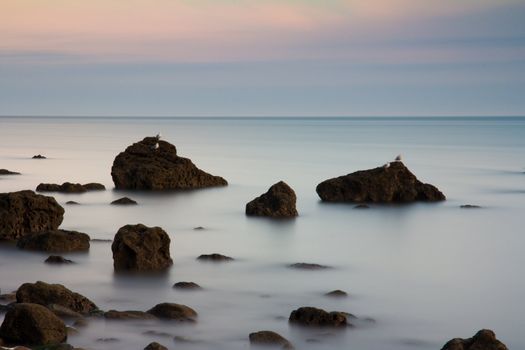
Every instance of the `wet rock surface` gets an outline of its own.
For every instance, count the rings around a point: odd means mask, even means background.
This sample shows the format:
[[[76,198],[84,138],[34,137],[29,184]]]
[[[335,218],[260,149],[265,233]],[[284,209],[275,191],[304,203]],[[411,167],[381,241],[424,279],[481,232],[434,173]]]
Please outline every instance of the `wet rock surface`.
[[[59,184],[43,183],[39,184],[36,189],[37,192],[49,192],[72,193],[83,193],[89,191],[98,191],[105,190],[105,186],[99,183],[90,183],[82,185],[83,184],[78,183],[64,182],[63,184]]]
[[[508,348],[500,341],[496,338],[495,334],[492,330],[484,329],[479,331],[471,338],[466,339],[458,338],[453,339],[446,343],[441,350],[508,350]]]
[[[15,344],[36,345],[56,344],[63,342],[67,339],[66,327],[63,321],[45,307],[36,304],[23,303],[16,304],[6,313],[5,318],[0,328],[0,337],[7,341]]]
[[[271,188],[265,193],[246,204],[246,215],[251,216],[262,216],[276,218],[289,218],[299,216],[296,207],[296,195],[292,188],[284,182],[281,181],[269,187]]]
[[[347,314],[342,312],[332,311],[334,312],[328,312],[324,310],[318,308],[310,307],[302,307],[295,310],[290,314],[289,321],[290,323],[299,325],[303,326],[314,327],[345,327],[348,325],[347,320]]]
[[[156,137],[146,137],[142,141],[135,143],[128,147],[116,157],[113,163],[111,173],[116,189],[125,189],[162,190],[191,189],[218,186],[223,186],[227,185],[227,181],[221,177],[209,174],[197,168],[190,159],[181,157],[177,155],[177,151],[175,146],[165,141],[157,139]]]
[[[321,200],[329,202],[355,202],[390,203],[403,203],[419,201],[433,202],[446,200],[445,195],[432,185],[420,182],[412,172],[400,161],[395,161],[386,166],[356,172],[321,182],[316,188],[316,190]]]
[[[19,287],[16,294],[17,302],[20,303],[32,303],[47,306],[52,304],[56,304],[64,307],[83,315],[88,315],[98,310],[98,308],[92,301],[80,294],[72,291],[59,284],[50,284],[39,281],[35,283],[26,283]]]
[[[170,254],[170,239],[167,233],[161,227],[148,227],[141,224],[135,225],[128,225],[121,227],[115,236],[111,248],[113,253],[114,267],[115,271],[160,271],[169,268],[173,263]]]
[[[268,347],[284,349],[294,349],[293,345],[285,338],[279,334],[275,332],[271,331],[260,331],[258,332],[250,333],[249,336],[250,343],[253,345],[263,346]]]
[[[115,205],[137,205],[138,203],[134,200],[128,197],[123,197],[121,198],[120,198],[111,202],[110,204]]]
[[[62,252],[85,251],[89,250],[90,246],[90,238],[87,234],[75,231],[59,230],[53,230],[27,235],[19,239],[16,246],[21,249],[51,252]]]
[[[172,303],[162,303],[158,304],[151,309],[146,312],[157,317],[161,319],[166,319],[184,322],[195,322],[197,318],[197,312],[191,308],[185,305]]]
[[[64,209],[58,204],[54,198],[37,194],[32,191],[28,190],[24,191],[5,193],[0,193],[0,240],[15,240],[27,234],[40,232],[50,230],[56,230],[62,222],[64,213]]]

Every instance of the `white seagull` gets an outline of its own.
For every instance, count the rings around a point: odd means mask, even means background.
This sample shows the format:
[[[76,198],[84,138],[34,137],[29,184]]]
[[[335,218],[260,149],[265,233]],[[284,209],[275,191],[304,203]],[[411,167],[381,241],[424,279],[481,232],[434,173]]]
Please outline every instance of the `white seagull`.
[[[390,163],[387,163],[383,165],[384,170],[385,169],[388,169],[390,167]]]
[[[398,155],[395,159],[396,162],[401,162],[402,160],[402,155],[400,155],[402,154]]]
[[[154,146],[155,151],[156,150],[159,149],[159,143],[157,142]]]

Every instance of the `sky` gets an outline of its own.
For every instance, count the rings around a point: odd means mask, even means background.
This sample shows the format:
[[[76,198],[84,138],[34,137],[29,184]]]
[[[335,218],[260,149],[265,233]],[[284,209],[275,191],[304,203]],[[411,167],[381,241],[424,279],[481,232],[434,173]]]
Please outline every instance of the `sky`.
[[[525,115],[525,0],[173,0],[0,0],[0,115],[99,116],[352,116]]]

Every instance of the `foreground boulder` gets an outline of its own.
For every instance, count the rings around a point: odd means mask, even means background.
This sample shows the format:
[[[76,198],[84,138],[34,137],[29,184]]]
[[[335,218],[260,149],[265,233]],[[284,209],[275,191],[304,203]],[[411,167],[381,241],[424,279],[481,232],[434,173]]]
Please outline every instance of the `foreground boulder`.
[[[127,148],[116,157],[113,163],[111,173],[116,189],[125,189],[163,190],[186,189],[192,189],[227,185],[227,181],[221,177],[211,175],[197,168],[190,159],[184,158],[177,155],[177,151],[175,146],[167,142],[160,140],[155,137],[146,137],[142,141],[135,143]]]
[[[97,183],[91,183],[85,184],[65,182],[66,183],[60,184],[41,183],[37,186],[36,191],[41,192],[50,192],[73,193],[83,193],[89,191],[96,191],[105,190],[105,186],[101,184]]]
[[[345,313],[341,312],[328,312],[324,310],[312,307],[302,307],[291,312],[289,319],[289,322],[303,326],[324,327],[347,327],[347,317]]]
[[[89,250],[90,246],[90,238],[87,234],[75,231],[59,230],[53,230],[27,235],[18,240],[17,245],[20,249],[53,252],[62,252],[85,251]]]
[[[277,218],[286,218],[299,216],[296,207],[296,195],[292,188],[284,182],[281,181],[269,187],[271,188],[265,193],[246,204],[246,215],[251,216],[263,216]]]
[[[141,224],[135,225],[128,225],[121,227],[115,236],[112,244],[112,248],[114,264],[114,269],[118,271],[128,270],[143,271],[157,271],[164,270],[171,266],[173,262],[170,256],[170,239],[167,233],[161,227],[148,227]]]
[[[293,345],[285,338],[275,332],[271,331],[258,331],[260,332],[249,333],[249,339],[251,344],[255,345],[285,349],[294,349]]]
[[[453,339],[448,342],[443,346],[442,350],[509,350],[503,343],[496,339],[495,333],[491,330],[484,329],[479,331],[471,338],[465,339],[457,338]]]
[[[389,203],[404,203],[418,201],[427,201],[429,202],[446,200],[445,195],[432,185],[423,183],[418,180],[415,175],[410,172],[401,161],[388,163],[390,165],[368,170],[359,171],[346,175],[324,181],[317,186],[316,190],[321,199],[328,202],[366,202]]]
[[[62,222],[63,218],[64,210],[56,201],[54,198],[37,194],[32,191],[24,191],[5,193],[0,193],[0,240],[16,240],[26,234],[40,232],[48,230],[56,230]]]
[[[195,322],[197,317],[197,312],[191,308],[185,305],[178,304],[172,303],[162,303],[155,306],[151,309],[146,312],[157,317],[161,319],[166,319],[179,321],[184,322]]]
[[[67,338],[66,326],[63,321],[50,311],[43,306],[35,304],[22,303],[16,304],[8,311],[0,328],[0,337],[7,341],[15,344],[34,345],[41,345],[56,344],[64,342]]]
[[[98,310],[98,307],[90,300],[80,294],[74,292],[59,284],[49,284],[39,281],[35,283],[26,283],[19,287],[16,294],[17,303],[32,303],[47,306],[54,304],[62,306],[80,314],[87,315],[92,313]]]

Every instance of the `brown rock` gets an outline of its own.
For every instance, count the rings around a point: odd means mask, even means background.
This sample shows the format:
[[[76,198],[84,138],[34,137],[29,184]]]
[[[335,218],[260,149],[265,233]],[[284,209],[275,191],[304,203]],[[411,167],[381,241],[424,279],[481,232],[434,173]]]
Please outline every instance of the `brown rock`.
[[[156,342],[153,342],[149,344],[143,349],[146,350],[168,350],[168,348]]]
[[[442,350],[509,350],[503,343],[496,339],[496,334],[491,330],[485,329],[479,331],[471,338],[465,339],[457,338],[453,339],[448,342],[443,346]]]
[[[37,194],[32,191],[24,191],[5,193],[0,193],[0,240],[15,240],[29,233],[35,233],[50,230],[56,230],[63,220],[64,209],[58,204],[54,198]]]
[[[203,261],[214,262],[224,262],[233,261],[234,259],[228,256],[216,253],[212,253],[214,254],[203,254],[198,257],[197,260]]]
[[[137,202],[127,197],[123,197],[121,198],[113,201],[109,204],[116,205],[134,205],[138,204]]]
[[[71,264],[74,262],[61,256],[51,255],[45,261],[45,263],[52,264]]]
[[[8,311],[0,328],[0,336],[7,341],[18,344],[37,345],[57,344],[63,342],[67,339],[66,327],[63,321],[43,306],[35,304],[22,303],[16,304]]]
[[[66,204],[69,205],[79,205],[79,203],[75,201],[67,201]]]
[[[289,319],[289,322],[303,326],[326,327],[347,327],[347,317],[345,313],[341,312],[328,312],[324,310],[312,307],[302,307],[298,309],[291,312]]]
[[[8,171],[10,170],[4,169],[0,169],[0,175],[20,175],[20,173],[18,172]]]
[[[112,244],[112,248],[114,264],[114,269],[118,271],[126,270],[145,271],[158,271],[168,269],[173,263],[170,254],[170,239],[167,233],[161,227],[147,227],[141,224],[135,225],[128,225],[121,227],[115,236]]]
[[[57,184],[43,183],[39,184],[36,189],[37,192],[51,192],[72,193],[83,193],[88,191],[92,191],[105,190],[105,186],[101,184],[97,183],[92,183],[84,184],[66,182],[62,184]]]
[[[192,282],[178,282],[173,285],[173,288],[179,289],[192,290],[199,290],[203,288],[196,283]]]
[[[16,293],[17,301],[19,303],[33,303],[45,306],[52,304],[56,304],[65,307],[83,315],[92,313],[98,310],[98,307],[90,300],[83,296],[68,289],[62,285],[58,284],[49,284],[39,281],[35,283],[26,283],[21,286]]]
[[[121,189],[163,190],[186,189],[191,189],[227,185],[227,181],[221,177],[211,175],[197,168],[190,159],[179,157],[176,150],[175,146],[167,142],[159,140],[155,137],[146,137],[141,141],[127,147],[125,151],[117,155],[113,163],[111,174],[116,188]]]
[[[316,190],[318,194],[323,201],[334,202],[367,202],[390,203],[402,203],[418,201],[441,201],[445,200],[445,195],[432,185],[420,182],[405,166],[401,161],[390,162],[388,167],[379,167],[374,169],[359,171],[346,175],[324,181],[317,186]]]
[[[90,246],[90,238],[87,234],[75,231],[59,230],[52,230],[43,232],[27,235],[19,239],[16,246],[21,249],[51,252],[62,252],[85,251],[89,250]]]
[[[267,192],[258,197],[246,204],[246,215],[251,216],[263,216],[277,218],[289,218],[298,216],[298,213],[296,209],[296,195],[292,188],[282,181],[281,181],[271,186]]]
[[[197,312],[191,308],[187,306],[179,304],[171,303],[162,303],[155,306],[151,309],[146,312],[151,314],[161,319],[167,319],[185,322],[195,322],[197,317]]]
[[[343,298],[348,296],[348,295],[345,291],[339,290],[333,290],[333,291],[327,293],[324,295],[330,297]]]
[[[107,319],[116,320],[135,320],[142,319],[140,320],[149,319],[153,319],[157,318],[153,315],[146,312],[140,311],[124,311],[110,310],[104,313],[104,317]]]
[[[275,347],[283,349],[294,349],[293,345],[285,338],[275,332],[271,331],[260,331],[249,334],[249,339],[251,344],[256,345],[272,347]]]

